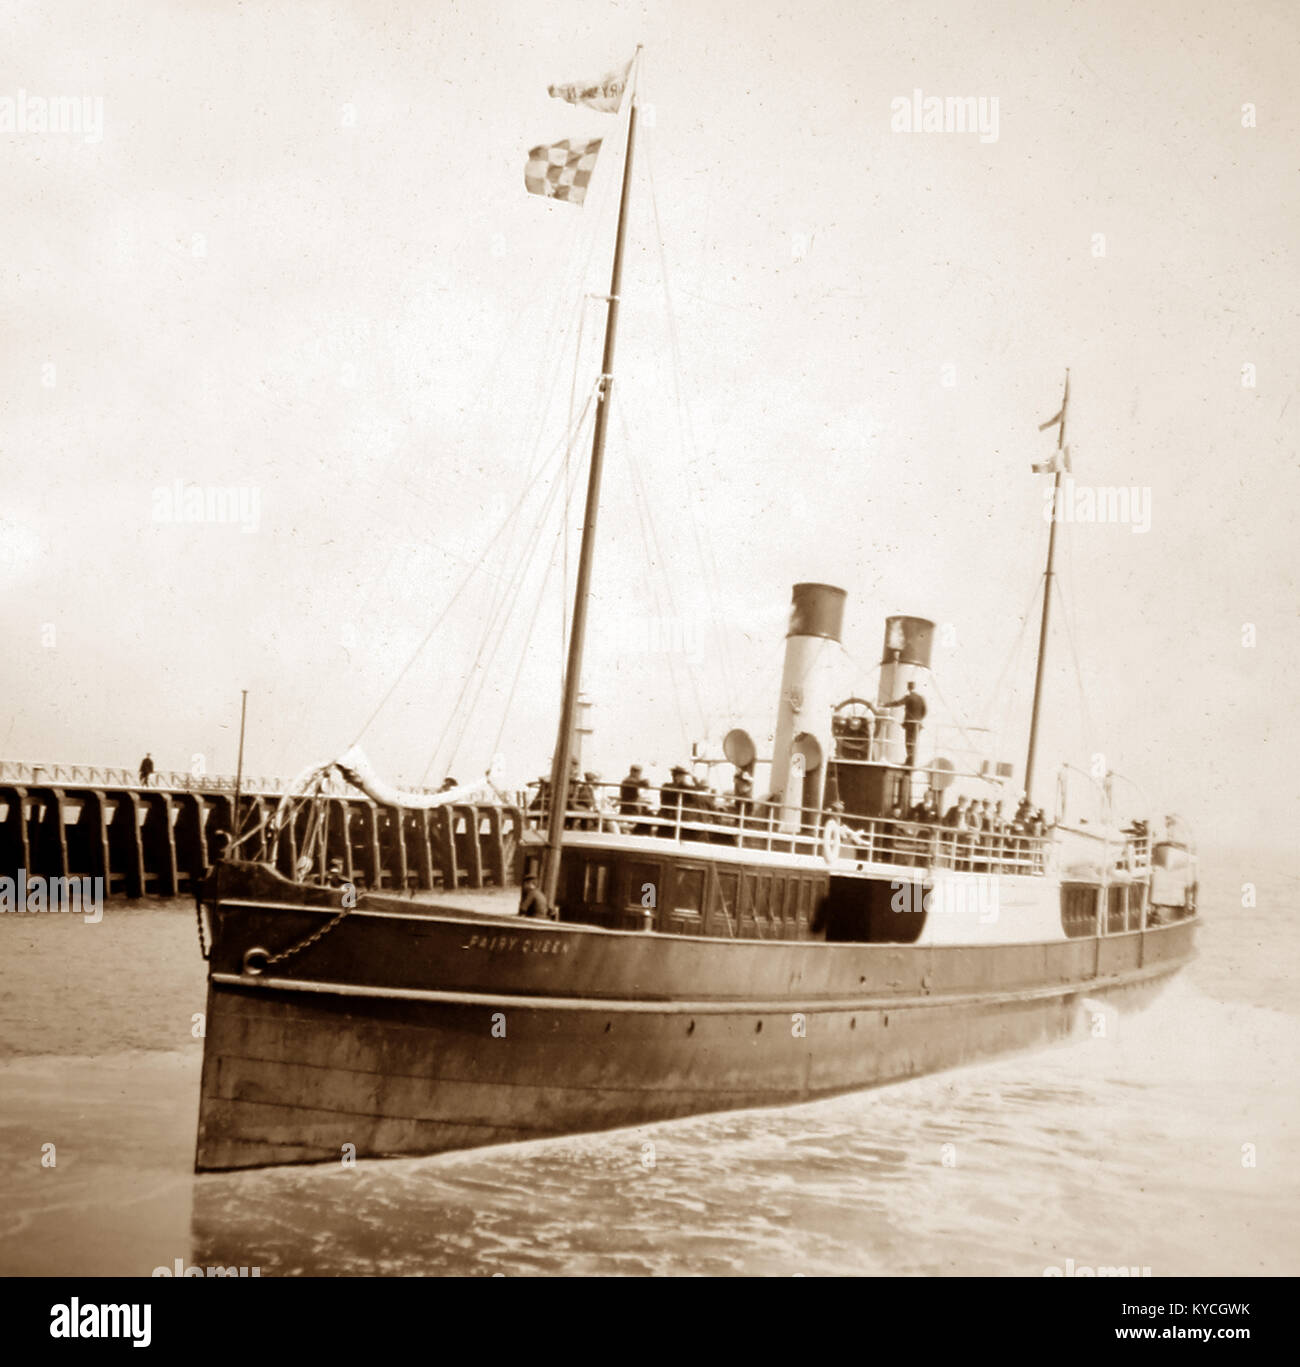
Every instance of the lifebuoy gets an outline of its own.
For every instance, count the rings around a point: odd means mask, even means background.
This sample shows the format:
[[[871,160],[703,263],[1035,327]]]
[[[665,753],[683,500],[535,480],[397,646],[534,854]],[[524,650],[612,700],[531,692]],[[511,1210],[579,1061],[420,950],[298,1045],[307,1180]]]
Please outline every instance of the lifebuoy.
[[[843,835],[841,825],[832,817],[824,824],[822,838],[822,852],[827,863],[832,865],[839,859],[842,845]]]

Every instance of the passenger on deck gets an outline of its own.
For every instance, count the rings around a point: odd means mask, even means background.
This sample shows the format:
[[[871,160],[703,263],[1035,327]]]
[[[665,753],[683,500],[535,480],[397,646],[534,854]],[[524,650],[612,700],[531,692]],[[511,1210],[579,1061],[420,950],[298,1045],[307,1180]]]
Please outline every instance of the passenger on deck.
[[[583,781],[578,788],[577,807],[597,814],[597,818],[584,823],[579,829],[599,830],[603,827],[598,815],[604,810],[599,793],[600,775],[593,771],[586,771],[583,776]]]
[[[915,683],[909,679],[904,697],[884,705],[886,708],[904,707],[904,719],[903,723],[906,755],[906,766],[909,770],[914,767],[916,747],[923,720],[926,715],[927,707],[923,696],[915,690]]]
[[[956,831],[964,826],[967,799],[964,795],[959,796],[955,804],[947,810],[942,819],[942,824],[949,829]]]
[[[670,782],[662,787],[660,796],[661,834],[671,836],[675,835],[678,821],[690,819],[693,813],[687,805],[686,798],[691,789],[691,781],[689,771],[682,765],[672,767]]]
[[[593,795],[587,790],[579,772],[577,757],[571,757],[566,792],[564,826],[570,829],[590,829],[590,823],[579,819],[574,813],[579,810],[590,810],[594,803]]]
[[[743,822],[747,820],[753,808],[753,785],[752,770],[738,767],[735,772],[733,783],[733,794],[734,806],[738,819]]]
[[[968,848],[970,821],[967,804],[969,799],[964,795],[960,795],[955,806],[945,814],[944,825],[949,828],[952,834],[946,843],[954,867],[964,867],[965,852]]]
[[[521,891],[521,898],[518,911],[520,915],[528,917],[539,917],[553,920],[558,919],[558,911],[551,907],[544,894],[539,887],[536,877],[529,875],[524,878]]]
[[[691,775],[687,775],[683,780],[682,813],[683,823],[690,822],[697,826],[712,822],[714,797],[706,785]],[[682,839],[703,840],[708,838],[703,831],[696,829],[683,829]]]
[[[890,819],[894,824],[892,831],[893,859],[898,863],[910,865],[915,863],[916,828],[908,819],[908,815],[899,804],[895,804],[890,813]]]
[[[639,764],[633,764],[620,784],[619,795],[619,814],[624,817],[643,818],[648,812],[648,805],[641,795],[648,787],[643,778],[643,767]],[[649,835],[649,826],[641,819],[631,829],[631,833],[637,835]]]
[[[1043,809],[1039,808],[1034,811],[1030,827],[1031,834],[1038,838],[1039,843],[1035,844],[1033,848],[1033,863],[1035,868],[1041,871],[1045,868],[1045,852],[1041,843],[1042,838],[1046,835],[1047,828]]]

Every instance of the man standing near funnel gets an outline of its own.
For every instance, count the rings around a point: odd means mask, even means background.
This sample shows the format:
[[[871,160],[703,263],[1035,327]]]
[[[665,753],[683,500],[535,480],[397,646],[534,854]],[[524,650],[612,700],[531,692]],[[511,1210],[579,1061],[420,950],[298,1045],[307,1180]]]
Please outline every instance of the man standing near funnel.
[[[903,723],[906,755],[906,766],[910,771],[914,766],[917,741],[927,709],[923,696],[915,690],[915,682],[908,680],[907,691],[903,698],[884,704],[885,708],[904,707],[904,719]]]

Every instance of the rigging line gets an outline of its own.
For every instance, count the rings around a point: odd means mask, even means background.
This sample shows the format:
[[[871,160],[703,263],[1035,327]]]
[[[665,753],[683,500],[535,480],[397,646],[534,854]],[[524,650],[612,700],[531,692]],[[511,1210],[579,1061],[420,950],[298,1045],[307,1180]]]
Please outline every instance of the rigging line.
[[[637,518],[647,570],[647,582],[655,610],[662,621],[668,614],[664,613],[659,584],[656,574],[657,558],[652,546],[652,523],[649,517],[648,503],[637,472],[633,466],[631,480],[633,496],[633,505]],[[690,737],[685,712],[682,703],[684,691],[678,678],[673,651],[668,650],[666,656],[675,711],[681,732],[684,749],[689,749]]]
[[[1079,689],[1081,720],[1084,730],[1084,744],[1091,751],[1095,751],[1097,735],[1094,729],[1082,678],[1080,659],[1075,640],[1073,614],[1065,598],[1063,576],[1059,573],[1054,576],[1061,607],[1061,615],[1064,620],[1075,668],[1077,685]],[[1074,574],[1073,539],[1065,536],[1066,569],[1072,585],[1075,581]]]
[[[493,377],[498,375],[501,361],[507,350],[517,339],[517,332],[512,328],[506,333],[496,353],[473,392],[473,397],[463,410],[467,415],[476,412],[482,405]],[[379,486],[397,485],[402,491],[427,503],[432,503],[421,491],[411,488],[392,478],[393,468],[401,457],[401,450],[395,450],[380,473],[372,482]],[[361,604],[362,613],[367,609],[381,580],[385,577],[400,547],[396,544],[382,568],[368,581]],[[534,288],[520,309],[513,316],[517,319],[527,314],[537,299],[545,285],[550,272],[543,269]],[[558,315],[562,296],[557,296],[547,323],[547,336],[551,335]],[[571,396],[569,419],[571,425],[573,401]],[[582,334],[579,330],[579,347]]]
[[[771,699],[779,696],[781,679],[783,675],[783,662],[774,659],[764,677],[764,682],[756,686],[743,708],[737,715],[738,721],[756,715],[761,698]]]
[[[878,661],[868,667],[863,665],[861,658],[841,642],[841,649],[851,668],[851,675],[854,680],[865,678],[869,679],[873,675],[878,672],[881,667]],[[855,689],[859,686],[855,681],[851,686]]]
[[[506,532],[528,498],[533,488],[532,483],[525,483],[515,504],[489,540],[456,589],[444,608],[354,738],[352,745],[358,744],[415,662],[487,558],[501,536]]]
[[[560,611],[559,688],[562,697],[564,685],[563,677],[569,629],[568,614],[568,596],[570,549],[570,525],[572,517],[572,490],[569,468],[571,448],[565,450],[564,486],[569,490],[562,513],[561,531],[562,537],[562,570],[560,590]],[[582,363],[582,346],[588,295],[580,291],[579,300],[577,338],[574,351],[574,365],[570,388],[569,423],[572,428],[578,378]]]
[[[456,735],[447,763],[449,769],[459,752],[486,679],[486,672],[479,674],[478,683],[468,707],[463,706],[480,668],[493,661],[503,641],[524,583],[532,569],[532,563],[541,544],[540,538],[532,537],[523,560],[513,577],[513,592],[501,595],[491,608],[475,657],[463,680],[461,689],[447,719],[425,771],[426,778],[455,727]],[[535,525],[545,525],[561,485],[559,480],[551,479]],[[583,424],[598,386],[594,385],[579,422]],[[582,432],[581,425],[570,434],[569,450]]]
[[[478,714],[479,703],[488,681],[488,672],[504,642],[516,608],[522,599],[522,588],[533,572],[533,561],[543,545],[541,537],[533,540],[528,559],[517,577],[518,591],[513,597],[507,615],[501,620],[495,641],[479,675],[475,690],[463,714],[460,727],[448,761],[448,769],[454,767],[461,750],[471,719]],[[543,591],[555,558],[552,552],[545,557],[545,568],[541,576]],[[542,515],[543,522],[549,514],[559,488],[558,483],[550,494]],[[521,668],[536,620],[534,616],[530,623],[526,639],[520,654]],[[566,504],[571,498],[578,472],[574,467],[565,499]],[[590,402],[583,409],[584,417],[590,406]],[[592,396],[597,391],[593,385]]]
[[[591,399],[589,395],[576,427],[566,426],[561,435],[546,457],[546,462],[553,462],[556,450],[562,445],[563,449],[561,464],[566,471],[569,467],[573,448],[585,419]],[[518,581],[517,574],[513,572],[498,577],[497,587],[489,604],[488,615],[489,622],[495,619],[505,601],[515,589]],[[506,559],[511,563],[525,552],[526,547],[510,544]],[[548,509],[556,482],[554,474],[546,475],[547,493],[545,499]],[[536,487],[545,472],[545,468],[528,476],[529,486]],[[536,545],[534,536],[529,531],[527,545],[529,549]],[[540,525],[540,519],[536,519],[532,526]]]
[[[426,778],[454,727],[460,726],[448,763],[449,768],[459,750],[473,712],[474,703],[462,713],[462,705],[487,652],[487,664],[491,663],[500,647],[519,595],[519,587],[526,579],[540,544],[540,539],[535,537],[530,544],[523,564],[514,576],[514,591],[500,596],[491,611],[474,660],[465,676],[459,693],[425,770]],[[537,521],[544,524],[561,486],[559,479],[551,479]],[[580,417],[580,424],[584,424],[599,385],[598,380],[594,385]],[[570,435],[570,449],[582,431],[581,426]],[[483,685],[481,677],[474,697],[476,702]]]
[[[531,404],[537,415],[533,444],[533,452],[524,479],[531,484],[542,472],[538,460],[542,433],[551,410],[559,380],[559,369],[568,350],[560,344],[556,349],[550,381],[546,389],[546,402]],[[577,315],[580,333],[583,312],[585,308],[586,295],[579,289],[572,308]],[[588,247],[581,274],[585,278],[594,246],[594,236]],[[564,455],[566,471],[572,454],[573,441],[570,437],[566,442]],[[502,577],[499,592],[503,595],[509,592],[510,581],[508,577]],[[512,545],[508,550],[507,559],[514,560],[520,552]],[[564,429],[566,434],[573,430],[571,405],[569,420]],[[575,384],[576,372],[580,358],[575,352]],[[553,454],[553,449],[545,459],[549,460]],[[564,333],[571,330],[571,323]],[[563,435],[561,441],[567,440]],[[576,283],[583,284],[581,279]]]
[[[647,566],[647,581],[656,612],[664,616],[658,583],[655,574],[655,555],[651,547],[651,538],[647,524],[647,516],[643,496],[636,478],[633,478],[633,504],[636,514]],[[690,737],[682,702],[683,690],[678,679],[672,651],[667,651],[666,657],[671,684],[675,711],[681,731],[684,751],[690,747]]]
[[[964,722],[957,710],[950,704],[939,686],[937,678],[932,669],[929,676],[930,682],[944,707],[953,718],[962,737],[972,754],[979,754],[979,748],[974,742],[966,729]]]
[[[506,728],[524,665],[528,658],[528,652],[534,630],[540,617],[543,600],[555,566],[554,551],[548,559],[542,576],[530,621],[504,707],[501,722],[491,747],[491,754],[495,758]],[[557,543],[565,529],[561,528],[557,533]],[[570,497],[572,493],[572,484],[568,492]],[[566,509],[569,500],[566,496]]]
[[[1020,626],[1012,646],[994,686],[990,700],[984,710],[985,717],[992,720],[1004,684],[1019,658],[1032,612],[1042,586],[1041,575],[1035,582],[1028,602],[1020,618]],[[997,714],[999,724],[995,731],[1000,736],[1005,727],[1006,709],[1009,704],[1009,698],[1003,705],[1002,713]]]
[[[665,301],[665,312],[683,465],[689,467],[690,453],[697,451],[693,428],[681,389],[681,356],[662,228],[657,204],[651,139],[646,140],[645,164]],[[705,574],[713,625],[719,646],[718,653],[727,705],[734,715],[735,690],[724,628],[717,615],[720,581],[711,543],[706,557],[692,503],[688,502],[688,513],[697,554]]]
[[[1083,738],[1085,747],[1090,751],[1095,751],[1096,734],[1093,727],[1087,701],[1087,695],[1082,676],[1081,666],[1070,615],[1058,576],[1053,576],[1057,580],[1056,589],[1061,608],[1061,613],[1066,625],[1066,633],[1070,646],[1080,698],[1080,717],[1083,727]]]
[[[622,406],[616,403],[615,410],[619,419],[627,453],[627,462],[636,495],[643,501],[645,516],[658,559],[659,566],[673,619],[682,620],[671,584],[648,497],[645,492],[638,464],[633,453],[631,440]],[[703,703],[695,670],[687,656],[684,663],[694,700],[706,733],[710,730],[710,716]]]
[[[542,395],[552,396],[558,381],[560,368],[567,353],[566,339],[573,322],[573,313],[576,309],[580,327],[586,298],[584,288],[596,246],[597,232],[593,226],[587,234],[586,249],[576,270],[577,253],[570,253],[564,277],[556,294],[545,336],[547,342],[527,410],[535,415],[535,430],[532,445],[539,443],[550,411],[550,396],[543,405]],[[569,300],[570,322],[564,327],[559,326],[559,317],[566,300]],[[575,301],[571,292],[577,292]]]

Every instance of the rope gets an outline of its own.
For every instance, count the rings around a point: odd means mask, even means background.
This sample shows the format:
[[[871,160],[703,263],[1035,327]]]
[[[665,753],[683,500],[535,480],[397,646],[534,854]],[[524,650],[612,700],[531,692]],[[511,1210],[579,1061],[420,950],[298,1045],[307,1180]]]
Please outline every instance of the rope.
[[[662,281],[678,431],[683,460],[683,471],[689,480],[690,453],[698,451],[689,412],[682,395],[681,376],[683,368],[664,243],[665,238],[660,221],[653,168],[652,139],[647,139],[644,159]],[[727,711],[732,717],[736,715],[734,704],[736,692],[732,676],[732,667],[725,629],[717,614],[717,604],[720,597],[718,571],[711,541],[701,538],[693,499],[686,499],[685,504],[695,548],[705,580]]]
[[[973,754],[979,754],[979,748],[972,740],[958,712],[947,700],[939,686],[938,680],[932,669],[930,675],[930,682],[944,707],[954,719],[963,739]]]
[[[1063,590],[1057,575],[1057,592],[1061,607],[1061,613],[1066,625],[1066,632],[1071,652],[1080,699],[1080,718],[1083,728],[1083,738],[1085,746],[1091,753],[1094,749],[1095,734],[1087,704],[1087,697],[1074,635],[1072,620],[1066,606]]]
[[[545,572],[542,576],[529,625],[519,656],[519,661],[512,679],[500,725],[491,748],[493,756],[497,753],[507,723],[524,665],[528,657],[528,649],[541,612],[541,605],[556,561],[553,554],[548,560]],[[572,497],[576,476],[576,469],[570,476],[565,502],[566,510]],[[567,521],[557,535],[557,541],[563,538],[567,547]],[[562,584],[562,594],[566,585]]]
[[[663,616],[662,603],[658,595],[657,569],[662,580],[671,618],[682,620],[665,566],[666,562],[638,465],[632,454],[632,443],[621,404],[615,405],[628,453],[628,466],[632,483],[636,511],[646,553],[649,572],[649,583],[657,611]],[[689,658],[684,658],[684,665],[705,733],[709,731],[709,717],[702,700],[697,677]],[[673,662],[674,651],[668,650],[666,654],[685,745],[690,746],[689,733],[681,706],[680,690]]]
[[[452,765],[464,740],[478,698],[486,681],[485,674],[480,677],[472,702],[462,715],[462,704],[487,651],[486,663],[490,665],[501,645],[522,585],[530,575],[533,561],[541,544],[541,538],[534,537],[525,560],[514,578],[514,593],[509,596],[509,609],[506,609],[507,597],[503,596],[498,602],[489,621],[473,664],[467,673],[460,692],[422,778],[422,784],[428,776],[453,725],[459,722],[459,729],[448,760],[448,769]],[[559,480],[551,480],[538,521],[545,521],[562,485]],[[580,426],[570,436],[569,448],[577,440],[599,386],[598,380],[593,386],[580,416]]]

